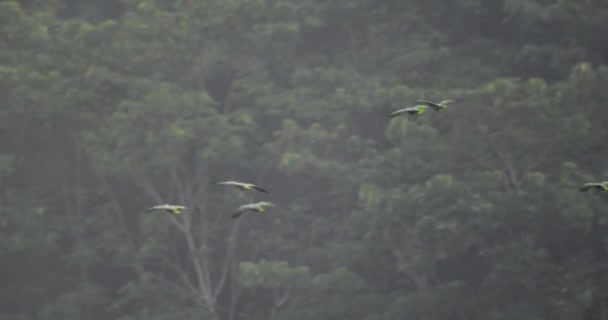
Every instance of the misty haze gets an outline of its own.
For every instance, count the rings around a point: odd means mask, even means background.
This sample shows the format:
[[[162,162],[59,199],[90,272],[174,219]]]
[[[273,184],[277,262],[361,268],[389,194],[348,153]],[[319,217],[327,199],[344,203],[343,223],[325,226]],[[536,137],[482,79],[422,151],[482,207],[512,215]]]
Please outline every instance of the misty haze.
[[[608,0],[0,0],[0,320],[608,320]]]

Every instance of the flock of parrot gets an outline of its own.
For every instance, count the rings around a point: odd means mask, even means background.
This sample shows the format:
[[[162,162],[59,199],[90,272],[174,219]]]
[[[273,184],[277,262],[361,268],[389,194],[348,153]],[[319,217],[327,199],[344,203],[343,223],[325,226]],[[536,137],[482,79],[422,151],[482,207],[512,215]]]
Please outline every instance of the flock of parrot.
[[[422,115],[430,106],[437,112],[444,110],[451,103],[455,101],[451,99],[447,99],[436,103],[434,102],[423,100],[416,101],[417,105],[397,110],[391,113],[390,116],[392,118],[406,113],[410,115]],[[246,204],[239,207],[231,216],[234,219],[238,218],[244,213],[248,211],[253,212],[263,212],[267,209],[274,206],[272,202],[261,201],[261,202]],[[255,190],[268,194],[268,191],[252,183],[248,183],[235,181],[225,181],[221,182],[217,182],[216,185],[233,187],[242,191],[248,191]],[[186,206],[165,204],[152,207],[145,210],[146,212],[159,210],[168,212],[172,214],[179,214],[184,210],[188,209]],[[592,182],[583,184],[579,189],[582,192],[586,192],[592,189],[600,191],[608,191],[608,181]]]
[[[268,208],[274,206],[272,202],[261,201],[261,202],[246,204],[239,207],[238,210],[231,215],[233,219],[240,217],[244,213],[248,211],[255,212],[264,212]],[[269,194],[268,191],[252,183],[247,183],[235,181],[224,181],[215,183],[216,185],[225,186],[229,186],[237,189],[243,191],[247,191],[256,190],[265,193]],[[145,210],[147,212],[152,211],[163,210],[172,214],[180,214],[183,210],[188,209],[186,206],[165,204],[163,205],[155,206]]]

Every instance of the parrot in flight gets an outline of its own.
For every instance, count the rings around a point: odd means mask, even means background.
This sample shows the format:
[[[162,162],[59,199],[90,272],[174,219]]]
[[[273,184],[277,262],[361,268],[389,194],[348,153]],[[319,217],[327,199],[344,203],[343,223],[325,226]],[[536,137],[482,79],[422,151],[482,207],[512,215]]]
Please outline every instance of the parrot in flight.
[[[407,113],[411,115],[419,115],[425,112],[428,107],[427,105],[416,105],[416,106],[400,109],[390,114],[390,118],[395,117],[405,113]]]
[[[581,192],[585,192],[593,188],[594,189],[600,191],[608,191],[608,181],[601,181],[603,182],[591,183],[586,183],[582,185],[579,189]]]
[[[217,182],[216,185],[230,186],[239,189],[243,191],[247,191],[252,190],[254,189],[264,193],[269,193],[268,191],[254,184],[235,181],[225,181],[221,182]]]
[[[163,204],[165,205],[161,205],[155,206],[145,210],[145,212],[147,212],[159,210],[164,210],[172,214],[181,214],[181,210],[189,209],[183,206],[175,205]]]
[[[254,203],[243,205],[239,207],[238,211],[232,214],[232,218],[235,219],[239,217],[245,212],[249,210],[249,211],[256,212],[263,212],[268,208],[274,206],[274,204],[270,202],[261,201],[263,202]]]

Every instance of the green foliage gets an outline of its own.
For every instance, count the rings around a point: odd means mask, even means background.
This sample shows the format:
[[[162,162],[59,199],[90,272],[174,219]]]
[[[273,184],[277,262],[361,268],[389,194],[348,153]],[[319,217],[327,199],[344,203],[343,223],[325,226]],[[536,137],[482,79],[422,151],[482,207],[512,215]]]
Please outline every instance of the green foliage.
[[[251,288],[262,286],[276,289],[277,288],[295,289],[308,286],[311,281],[308,267],[300,267],[290,268],[285,261],[275,262],[271,262],[263,260],[259,263],[244,262],[240,263],[240,276],[244,287]]]
[[[0,268],[4,276],[0,288],[0,319],[330,319],[585,319],[603,319],[606,310],[608,205],[604,193],[577,191],[583,182],[607,180],[608,51],[603,30],[608,29],[608,9],[602,1],[503,0],[407,1],[184,0],[60,1],[0,1]],[[418,99],[439,100],[450,98],[456,101],[440,113],[431,109],[419,116],[387,117],[393,110],[413,105]],[[278,204],[266,214],[228,218],[244,201],[267,200]],[[212,185],[227,178],[255,182],[272,194],[244,193]],[[189,207],[181,216],[142,210],[165,201]]]

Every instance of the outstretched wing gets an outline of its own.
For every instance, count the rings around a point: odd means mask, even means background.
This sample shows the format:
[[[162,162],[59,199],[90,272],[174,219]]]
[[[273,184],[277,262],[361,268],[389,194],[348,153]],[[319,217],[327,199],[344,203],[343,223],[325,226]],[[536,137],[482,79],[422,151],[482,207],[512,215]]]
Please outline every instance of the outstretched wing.
[[[595,183],[584,183],[579,189],[579,191],[584,192],[585,192],[592,188],[595,188],[599,185]]]
[[[246,210],[251,209],[251,204],[246,204],[248,205],[244,205],[240,206],[238,210],[231,215],[233,219],[235,219],[241,216]]]
[[[214,184],[219,185],[234,186],[238,186],[242,185],[238,182],[234,181],[221,181],[223,182],[218,182]]]
[[[145,212],[148,212],[158,210],[165,210],[170,208],[171,207],[166,204],[162,204],[164,205],[159,205],[146,209]]]
[[[270,193],[266,190],[258,186],[254,185],[251,187],[253,188],[264,193],[265,193],[269,194]]]
[[[148,212],[158,210],[163,210],[173,214],[180,214],[182,210],[188,209],[187,207],[178,205],[173,205],[163,204],[165,205],[160,205],[149,208],[143,211]]]
[[[398,116],[404,113],[408,112],[407,108],[403,108],[405,109],[400,109],[390,114],[391,119],[393,117],[394,117]]]
[[[400,115],[404,113],[407,113],[413,115],[419,114],[424,112],[426,108],[427,107],[423,105],[419,105],[417,106],[400,109],[392,113],[391,113],[390,117],[394,117]]]
[[[415,102],[418,103],[422,104],[435,108],[441,108],[441,103],[439,104],[434,103],[434,102],[423,100],[419,100]]]

